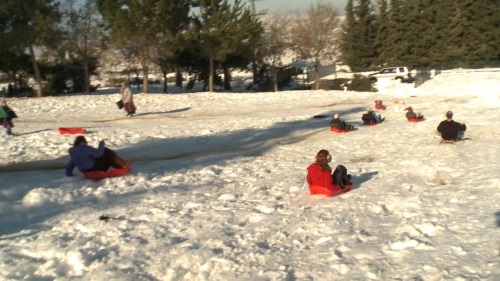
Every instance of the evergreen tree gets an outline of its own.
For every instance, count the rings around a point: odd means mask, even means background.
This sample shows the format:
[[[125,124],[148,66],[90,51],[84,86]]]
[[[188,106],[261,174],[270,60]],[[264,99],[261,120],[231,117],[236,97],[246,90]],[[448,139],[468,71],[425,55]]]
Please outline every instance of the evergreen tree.
[[[378,28],[376,20],[370,0],[358,0],[358,5],[354,5],[354,1],[348,1],[346,8],[346,19],[344,23],[344,27],[341,45],[342,54],[342,58],[345,63],[350,66],[353,71],[360,71],[368,69],[377,63],[379,54],[376,47],[378,45],[383,43],[378,41],[377,40],[377,32]]]
[[[3,31],[3,35],[8,41],[2,44],[8,44],[6,49],[11,51],[15,54],[20,54],[19,50],[14,50],[17,48],[28,50],[32,65],[36,83],[37,83],[36,94],[38,97],[42,97],[42,83],[40,71],[35,52],[36,48],[40,49],[44,47],[55,47],[59,41],[60,33],[55,26],[60,21],[60,14],[58,10],[58,3],[53,0],[3,0],[0,5],[1,15],[0,23],[4,26]]]
[[[246,25],[241,24],[251,15],[249,9],[244,9],[240,1],[236,0],[233,5],[230,5],[227,0],[199,0],[199,10],[196,16],[195,23],[190,33],[194,41],[198,45],[197,49],[208,62],[208,83],[209,91],[214,92],[214,78],[216,65],[225,61],[229,56],[234,54],[238,49],[243,50],[252,46],[251,42],[255,42],[253,38],[241,37],[249,34],[242,28]]]

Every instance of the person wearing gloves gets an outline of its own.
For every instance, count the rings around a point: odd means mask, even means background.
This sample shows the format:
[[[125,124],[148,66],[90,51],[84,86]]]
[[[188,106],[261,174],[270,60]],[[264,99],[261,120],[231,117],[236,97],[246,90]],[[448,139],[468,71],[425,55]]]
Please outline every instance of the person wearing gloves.
[[[69,150],[70,160],[67,164],[66,169],[66,176],[73,176],[73,171],[76,166],[81,172],[92,171],[107,171],[110,167],[117,168],[129,168],[132,160],[124,160],[117,155],[115,151],[105,147],[105,143],[102,139],[99,143],[97,148],[92,147],[87,144],[87,141],[84,136],[77,136],[72,147]]]

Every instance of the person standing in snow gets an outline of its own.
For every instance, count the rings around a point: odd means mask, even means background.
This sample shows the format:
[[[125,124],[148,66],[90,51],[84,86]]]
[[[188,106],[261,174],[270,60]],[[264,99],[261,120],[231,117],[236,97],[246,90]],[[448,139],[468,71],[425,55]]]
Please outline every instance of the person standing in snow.
[[[15,112],[8,106],[6,100],[1,98],[0,103],[0,122],[6,130],[6,134],[9,135],[13,135],[12,133],[12,129],[14,126],[12,120],[13,118],[17,118],[17,116]]]
[[[87,141],[84,136],[78,136],[75,140],[73,146],[69,149],[70,159],[66,167],[66,176],[73,176],[73,171],[76,166],[81,172],[90,171],[107,171],[110,167],[117,168],[129,168],[132,160],[124,160],[117,155],[116,152],[105,147],[105,142],[102,140],[100,141],[97,149],[92,147],[87,144]]]
[[[124,81],[121,85],[121,99],[123,103],[125,111],[127,112],[127,116],[128,116],[132,117],[134,113],[135,115],[136,108],[133,102],[133,97],[132,92],[128,84]]]
[[[332,128],[336,128],[342,130],[353,130],[354,128],[354,126],[352,125],[348,125],[345,121],[340,119],[340,115],[337,113],[336,113],[330,123],[330,127]]]
[[[331,190],[337,191],[339,188],[344,189],[346,184],[350,181],[352,175],[347,174],[347,170],[343,165],[338,165],[332,175],[332,169],[328,163],[330,163],[332,158],[328,151],[323,149],[317,153],[315,162],[307,168],[308,173],[307,174],[306,179],[310,187],[311,186],[321,186]]]
[[[459,123],[453,120],[453,112],[449,110],[446,114],[447,119],[443,121],[438,125],[437,130],[441,135],[442,139],[445,141],[456,141],[462,139],[465,131],[466,131],[466,125],[463,123]]]

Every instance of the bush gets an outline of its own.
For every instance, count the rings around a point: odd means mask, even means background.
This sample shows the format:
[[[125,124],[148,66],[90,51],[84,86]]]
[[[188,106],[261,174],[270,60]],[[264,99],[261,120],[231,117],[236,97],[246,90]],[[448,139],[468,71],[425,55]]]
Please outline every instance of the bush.
[[[320,89],[331,90],[344,90],[344,85],[345,87],[350,80],[351,79],[343,78],[337,78],[339,79],[327,80],[320,80],[320,84],[319,87]]]
[[[354,91],[367,92],[369,91],[374,92],[378,91],[373,87],[373,84],[369,77],[364,76],[359,74],[354,74],[353,79],[347,85],[347,89],[350,91]]]

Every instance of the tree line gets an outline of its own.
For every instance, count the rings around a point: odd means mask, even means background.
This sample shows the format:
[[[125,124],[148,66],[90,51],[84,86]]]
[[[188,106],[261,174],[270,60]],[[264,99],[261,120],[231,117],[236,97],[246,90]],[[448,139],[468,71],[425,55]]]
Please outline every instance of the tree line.
[[[431,66],[448,62],[463,66],[470,66],[475,63],[500,59],[499,0],[391,0],[378,0],[376,6],[369,0],[350,0],[345,8],[346,15],[343,21],[333,5],[322,2],[312,3],[305,14],[265,17],[255,14],[242,1],[214,0],[79,0],[5,0],[0,2],[0,70],[19,89],[32,79],[36,96],[57,94],[68,88],[67,81],[71,81],[71,91],[89,93],[93,90],[89,76],[96,74],[99,65],[105,65],[105,58],[111,51],[122,59],[114,64],[125,63],[143,76],[143,92],[148,93],[151,67],[156,65],[163,74],[164,92],[167,92],[167,73],[177,72],[176,85],[182,86],[182,73],[187,72],[205,82],[209,91],[214,91],[216,83],[230,91],[231,70],[252,70],[255,82],[270,76],[276,92],[279,88],[282,58],[291,52],[295,58],[310,61],[316,78],[315,88],[319,87],[319,65],[341,61],[355,71],[368,70],[389,64],[401,64],[412,67]]]
[[[498,66],[500,58],[500,0],[492,0],[377,0],[375,6],[371,0],[349,0],[345,8],[346,16],[343,26],[341,49],[343,62],[350,66],[353,71],[363,71],[386,65],[404,65],[412,68],[423,67],[437,67],[444,68]]]

